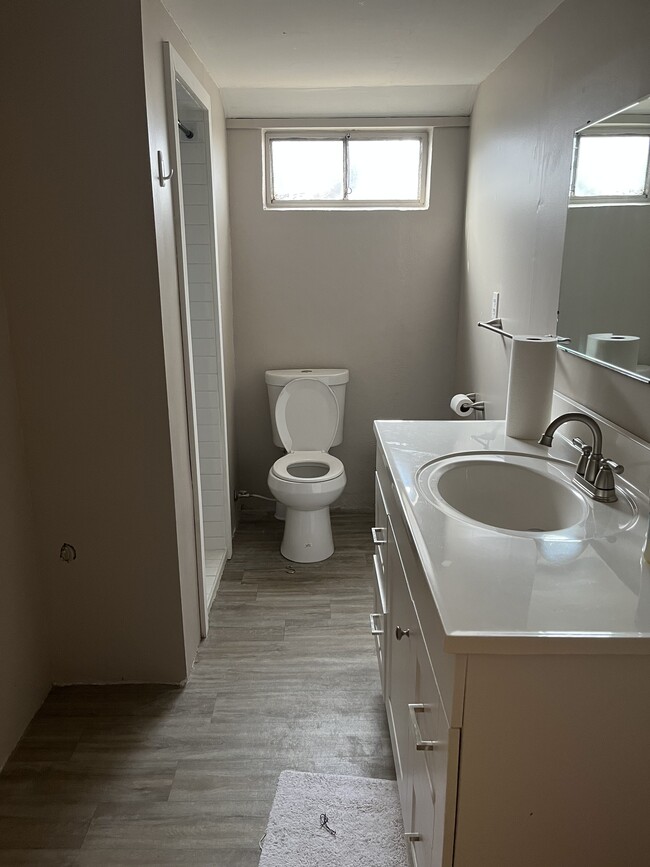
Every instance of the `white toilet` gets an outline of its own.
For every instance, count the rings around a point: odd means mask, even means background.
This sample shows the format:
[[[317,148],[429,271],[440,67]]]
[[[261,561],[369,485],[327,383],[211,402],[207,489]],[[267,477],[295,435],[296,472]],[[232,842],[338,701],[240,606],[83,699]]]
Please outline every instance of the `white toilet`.
[[[265,376],[270,404],[274,443],[285,448],[287,454],[276,460],[269,472],[268,487],[277,501],[286,507],[285,526],[281,549],[282,555],[289,560],[304,563],[317,562],[332,556],[334,549],[330,522],[329,507],[343,492],[346,482],[345,470],[341,460],[327,453],[330,448],[341,443],[346,386],[350,372],[345,369],[267,370]]]

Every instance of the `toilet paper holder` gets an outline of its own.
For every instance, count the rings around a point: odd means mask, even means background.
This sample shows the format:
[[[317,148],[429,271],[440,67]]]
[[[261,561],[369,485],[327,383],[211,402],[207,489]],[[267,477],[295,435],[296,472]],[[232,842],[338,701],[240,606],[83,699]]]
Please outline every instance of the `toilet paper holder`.
[[[478,396],[477,393],[467,393],[467,396],[471,401],[470,405],[469,403],[470,408],[474,410],[478,413],[484,413],[485,409],[485,402],[477,400]]]
[[[485,401],[477,401],[478,393],[460,393],[453,396],[450,403],[450,406],[453,412],[462,417],[468,416],[472,411],[483,414],[484,419]]]

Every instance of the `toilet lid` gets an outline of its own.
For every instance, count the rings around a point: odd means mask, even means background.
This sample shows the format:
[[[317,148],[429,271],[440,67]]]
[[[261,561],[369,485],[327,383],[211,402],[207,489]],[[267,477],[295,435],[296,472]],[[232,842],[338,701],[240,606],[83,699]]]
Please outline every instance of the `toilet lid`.
[[[304,451],[328,451],[334,441],[339,419],[338,403],[330,387],[315,379],[301,378],[289,382],[282,390],[276,402],[275,413],[276,424],[281,441],[287,452]]]

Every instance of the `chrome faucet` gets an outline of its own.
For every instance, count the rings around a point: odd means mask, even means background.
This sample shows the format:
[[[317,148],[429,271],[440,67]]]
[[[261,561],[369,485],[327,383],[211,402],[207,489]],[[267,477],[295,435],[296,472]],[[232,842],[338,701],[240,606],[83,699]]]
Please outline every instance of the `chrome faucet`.
[[[620,474],[624,471],[624,467],[614,461],[604,458],[602,454],[602,432],[596,421],[586,414],[577,412],[569,412],[561,415],[551,422],[539,440],[539,445],[552,446],[553,437],[559,427],[567,422],[578,421],[584,423],[590,428],[593,438],[593,446],[586,444],[577,437],[572,440],[573,444],[581,449],[581,456],[578,462],[573,480],[575,484],[592,498],[600,502],[612,503],[618,499],[615,490],[614,473]]]

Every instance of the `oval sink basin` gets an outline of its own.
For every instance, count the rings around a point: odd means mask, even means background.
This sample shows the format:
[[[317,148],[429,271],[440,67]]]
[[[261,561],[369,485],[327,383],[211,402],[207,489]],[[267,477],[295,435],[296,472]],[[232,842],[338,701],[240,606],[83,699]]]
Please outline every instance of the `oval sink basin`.
[[[533,534],[564,530],[583,521],[589,513],[589,507],[584,497],[569,481],[574,469],[563,462],[534,456],[484,453],[480,455],[458,455],[434,461],[420,469],[417,477],[418,487],[427,500],[435,505],[449,507],[469,520],[491,527],[518,533]]]

